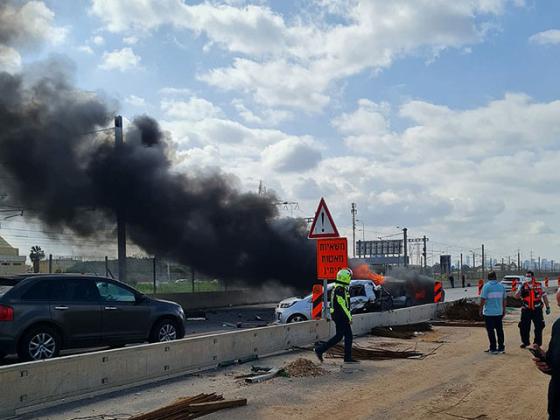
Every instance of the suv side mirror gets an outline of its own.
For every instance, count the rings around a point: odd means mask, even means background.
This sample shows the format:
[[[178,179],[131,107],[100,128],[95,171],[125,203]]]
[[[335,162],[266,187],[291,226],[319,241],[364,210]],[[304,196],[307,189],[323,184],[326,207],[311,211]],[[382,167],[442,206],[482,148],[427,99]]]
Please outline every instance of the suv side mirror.
[[[139,304],[145,301],[147,297],[143,294],[137,294],[136,297],[136,304]]]

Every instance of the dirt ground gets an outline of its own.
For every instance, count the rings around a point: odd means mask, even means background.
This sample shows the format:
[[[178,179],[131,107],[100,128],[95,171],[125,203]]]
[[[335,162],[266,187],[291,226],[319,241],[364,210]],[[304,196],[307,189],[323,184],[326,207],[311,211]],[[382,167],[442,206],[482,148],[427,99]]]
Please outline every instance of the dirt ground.
[[[506,355],[492,355],[482,352],[488,345],[485,328],[441,327],[411,340],[365,337],[355,340],[362,345],[372,344],[389,348],[412,348],[432,355],[421,360],[364,361],[355,367],[345,367],[340,359],[326,359],[322,366],[327,372],[324,376],[296,378],[278,377],[265,382],[249,385],[234,377],[250,372],[250,365],[242,365],[198,375],[192,375],[158,384],[58,407],[29,415],[24,418],[93,420],[114,418],[123,419],[134,414],[158,408],[174,401],[178,398],[204,392],[218,392],[229,398],[248,398],[248,406],[216,413],[205,418],[214,419],[346,419],[546,419],[546,394],[548,377],[536,370],[527,351],[519,348],[520,341],[517,325],[520,310],[513,310],[506,318]],[[316,362],[312,353],[302,351],[260,360],[255,364],[261,366],[281,366],[302,356]],[[545,348],[548,343],[551,323],[560,315],[560,310],[553,305],[553,314],[546,317]]]

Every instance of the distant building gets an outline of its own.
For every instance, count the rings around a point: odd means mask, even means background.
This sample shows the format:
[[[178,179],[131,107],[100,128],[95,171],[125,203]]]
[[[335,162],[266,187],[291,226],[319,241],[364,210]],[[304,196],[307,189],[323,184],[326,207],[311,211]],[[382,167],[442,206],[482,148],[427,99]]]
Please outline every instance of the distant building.
[[[26,257],[19,255],[19,249],[11,246],[5,239],[0,236],[0,275],[11,274],[18,274],[27,272]]]

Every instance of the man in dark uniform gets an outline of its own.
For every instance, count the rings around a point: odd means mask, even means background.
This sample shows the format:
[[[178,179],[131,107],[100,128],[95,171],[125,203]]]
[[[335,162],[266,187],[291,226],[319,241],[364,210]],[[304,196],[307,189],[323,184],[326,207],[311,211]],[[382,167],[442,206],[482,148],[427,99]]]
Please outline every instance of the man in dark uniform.
[[[330,310],[331,316],[335,323],[336,329],[336,334],[326,343],[320,344],[315,347],[315,353],[318,359],[323,363],[323,354],[330,348],[338,343],[344,338],[344,363],[359,363],[352,358],[352,340],[353,336],[351,327],[352,319],[350,308],[350,298],[348,290],[353,272],[349,269],[342,269],[337,273],[337,277],[335,281],[334,286],[331,291],[330,306]]]
[[[534,325],[534,342],[538,347],[542,346],[542,334],[545,324],[543,314],[543,302],[546,306],[546,313],[550,315],[550,307],[547,296],[540,283],[536,280],[532,271],[528,271],[526,275],[526,279],[518,289],[515,295],[516,298],[521,298],[523,306],[521,313],[521,319],[519,324],[521,339],[522,343],[520,347],[524,348],[530,345],[530,335],[531,321]]]

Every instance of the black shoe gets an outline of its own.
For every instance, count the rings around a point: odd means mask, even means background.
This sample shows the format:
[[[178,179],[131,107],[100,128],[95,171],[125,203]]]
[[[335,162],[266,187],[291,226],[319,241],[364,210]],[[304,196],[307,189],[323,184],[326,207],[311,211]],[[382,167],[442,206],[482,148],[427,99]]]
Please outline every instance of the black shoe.
[[[344,360],[344,363],[347,364],[357,364],[361,363],[357,360],[353,359],[348,359],[350,360]]]
[[[492,349],[487,349],[483,351],[486,353],[493,353],[497,351],[493,349]]]
[[[321,363],[323,363],[324,359],[323,360],[323,356],[321,352],[319,352],[315,347],[314,352],[316,356],[320,362]]]
[[[498,352],[500,354],[505,354],[505,349],[498,349],[497,353]]]
[[[523,349],[527,347],[529,345],[525,344],[521,344],[520,347],[521,348]]]

